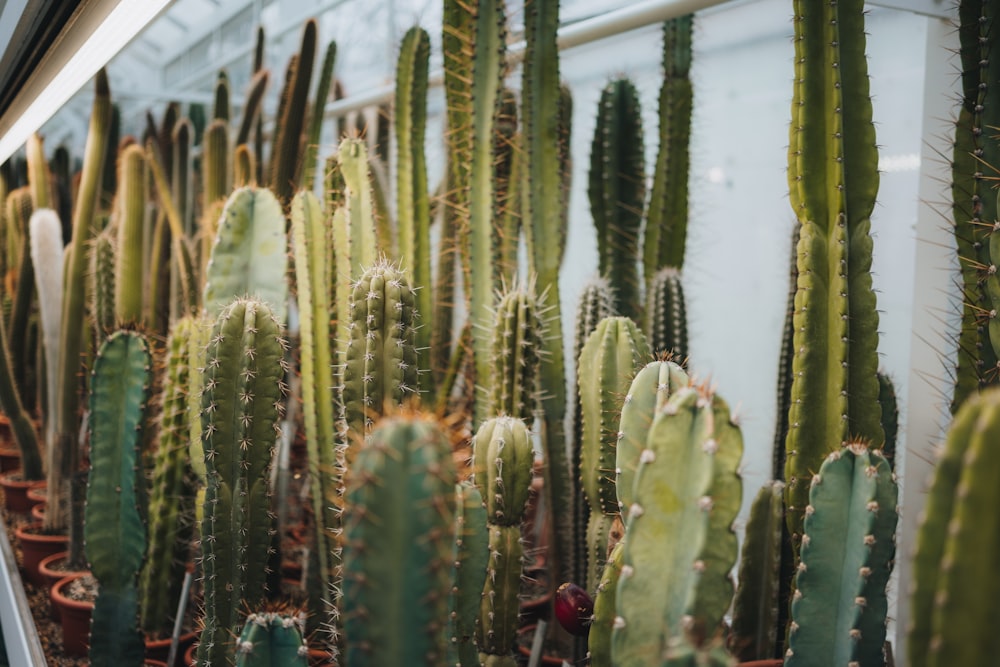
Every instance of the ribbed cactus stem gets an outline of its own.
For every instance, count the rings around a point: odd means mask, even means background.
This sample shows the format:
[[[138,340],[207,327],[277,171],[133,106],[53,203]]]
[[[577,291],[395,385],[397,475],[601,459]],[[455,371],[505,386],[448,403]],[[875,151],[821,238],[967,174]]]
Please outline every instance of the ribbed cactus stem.
[[[654,353],[668,353],[683,362],[688,355],[687,316],[681,272],[673,267],[666,267],[656,273],[648,289],[646,315],[651,347]]]
[[[796,575],[788,649],[784,660],[787,667],[808,667],[834,664],[883,665],[888,602],[886,592],[895,553],[898,489],[890,467],[884,458],[861,444],[851,444],[844,449],[830,454],[812,479],[800,553],[801,564]]]
[[[260,116],[262,103],[269,81],[269,71],[261,69],[255,72],[248,86],[248,91],[241,114],[241,120],[234,144],[237,148],[242,145],[249,145],[250,135]],[[256,182],[256,170],[251,175],[252,180]],[[258,154],[257,159],[263,159]]]
[[[446,640],[448,647],[447,664],[463,667],[479,667],[478,649],[475,640],[475,627],[478,620],[481,598],[489,562],[489,538],[487,528],[487,516],[481,493],[475,486],[467,483],[456,484],[454,561],[453,583],[451,591],[450,609]]]
[[[489,536],[489,561],[477,628],[477,642],[481,654],[502,657],[498,665],[513,664],[511,652],[518,626],[520,585],[523,566],[520,526],[529,496],[534,457],[528,429],[521,420],[510,417],[497,417],[483,423],[473,441],[473,466],[475,482],[485,502]]]
[[[90,468],[85,515],[85,550],[90,569],[100,586],[93,612],[90,640],[90,662],[96,666],[116,666],[141,663],[145,648],[138,624],[137,579],[146,551],[146,529],[139,509],[144,504],[139,450],[150,376],[151,359],[146,340],[140,335],[129,332],[118,332],[109,337],[100,348],[93,366],[90,401]]]
[[[303,634],[304,619],[299,615],[275,612],[254,612],[249,615],[237,641],[236,660],[236,667],[306,667],[308,663],[308,649]]]
[[[173,172],[170,180],[174,206],[177,210],[182,223],[182,228],[186,234],[190,235],[193,231],[191,164],[191,147],[193,130],[190,120],[183,118],[174,127],[172,142],[173,154],[171,162]]]
[[[453,560],[456,472],[452,461],[450,443],[438,424],[429,417],[406,414],[384,420],[361,449],[349,470],[344,525],[344,625],[347,645],[346,664],[359,666],[406,665],[441,666],[446,651],[445,636]]]
[[[43,139],[37,133],[33,133],[29,138],[26,144],[26,154],[28,166],[28,179],[32,204],[34,209],[51,208],[53,206],[50,194],[50,173],[44,155]]]
[[[491,331],[492,343],[493,373],[491,377],[488,413],[492,416],[506,415],[516,417],[530,424],[533,420],[539,393],[539,373],[544,326],[533,284],[514,286],[499,296],[494,323]]]
[[[316,19],[310,19],[304,24],[300,46],[294,65],[290,71],[291,78],[286,85],[287,99],[282,106],[282,113],[279,117],[271,158],[270,184],[283,207],[287,207],[299,182],[298,175],[302,131],[304,126],[308,103],[308,94],[310,86],[317,42],[318,25]]]
[[[317,85],[312,108],[309,118],[309,124],[303,158],[301,187],[309,191],[313,191],[315,187],[315,177],[319,153],[322,125],[325,118],[325,106],[330,96],[330,88],[337,51],[337,44],[332,40],[327,46]]]
[[[143,321],[143,291],[144,278],[148,269],[144,264],[144,232],[148,195],[146,185],[144,151],[139,145],[132,145],[125,150],[119,158],[119,187],[118,196],[121,215],[118,222],[117,246],[115,254],[115,325],[134,325]]]
[[[10,193],[8,201],[8,212],[11,222],[18,230],[18,269],[10,319],[8,346],[12,357],[14,377],[26,406],[30,406],[32,399],[27,386],[28,378],[28,361],[27,332],[34,299],[35,281],[34,277],[35,271],[30,252],[30,218],[33,213],[33,205],[29,187],[22,187]]]
[[[654,418],[636,468],[632,502],[627,514],[623,570],[617,592],[618,615],[612,637],[613,663],[624,667],[648,665],[679,639],[697,646],[718,633],[732,600],[733,588],[729,573],[737,558],[737,540],[732,528],[742,500],[742,485],[737,471],[742,457],[742,436],[725,403],[704,387],[687,387],[675,392]]]
[[[619,512],[616,484],[617,450],[622,405],[633,378],[650,356],[650,351],[645,337],[632,320],[626,317],[611,317],[601,321],[584,344],[578,362],[578,376],[585,379],[578,388],[583,420],[580,466],[578,473],[581,477],[583,489],[590,506],[590,517],[588,528],[588,561],[586,590],[596,591],[608,551],[608,538],[612,521]]]
[[[638,91],[630,80],[621,77],[609,83],[602,92],[591,150],[588,195],[597,234],[599,270],[615,287],[616,310],[636,320],[640,316],[641,292],[638,273],[639,231],[642,221],[646,191],[643,137]]]
[[[881,453],[889,463],[890,467],[895,467],[896,448],[899,424],[899,411],[895,386],[891,378],[887,373],[880,371],[878,375],[879,385],[879,402],[881,410],[881,421],[885,438],[884,442],[881,448]]]
[[[624,542],[619,541],[609,554],[594,596],[593,619],[591,623],[587,641],[591,667],[611,667],[611,636],[617,612],[616,606],[617,588],[623,565]]]
[[[794,47],[796,57],[788,173],[791,205],[802,227],[798,250],[798,289],[795,300],[793,379],[786,451],[786,515],[793,541],[800,538],[811,478],[828,454],[839,449],[853,436],[879,447],[884,439],[879,415],[877,369],[878,316],[871,278],[872,245],[870,219],[878,187],[878,159],[865,53],[865,20],[862,0],[841,0],[833,4],[795,0]]]
[[[211,205],[224,199],[231,190],[230,167],[229,163],[231,152],[227,122],[216,119],[206,128],[203,140],[202,164],[203,180],[203,207],[206,211]]]
[[[207,475],[201,538],[205,617],[197,657],[198,665],[222,665],[233,659],[235,647],[233,633],[242,626],[245,609],[259,603],[265,594],[274,523],[271,507],[269,469],[276,438],[282,397],[285,346],[280,325],[265,301],[238,299],[222,310],[214,322],[206,352],[202,405],[202,437]]]
[[[355,281],[361,274],[364,267],[371,266],[377,258],[377,249],[375,237],[375,225],[369,169],[367,148],[362,140],[354,138],[345,138],[340,145],[337,155],[346,190],[346,200],[347,226],[346,243],[349,260],[348,271],[339,269],[337,274]]]
[[[220,70],[217,75],[216,82],[214,90],[213,119],[224,121],[227,125],[231,115],[230,101],[229,79],[225,70]]]

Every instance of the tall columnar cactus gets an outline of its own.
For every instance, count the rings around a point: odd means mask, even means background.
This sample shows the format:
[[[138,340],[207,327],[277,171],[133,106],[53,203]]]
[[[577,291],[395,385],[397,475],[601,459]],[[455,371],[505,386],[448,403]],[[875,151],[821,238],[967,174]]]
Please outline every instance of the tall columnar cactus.
[[[315,93],[306,136],[306,144],[304,148],[301,181],[301,187],[312,192],[315,187],[315,178],[318,161],[322,126],[325,119],[325,107],[330,95],[330,88],[337,51],[337,46],[334,41],[330,41],[327,46]]]
[[[784,526],[783,483],[777,480],[761,488],[752,504],[742,551],[729,646],[731,651],[742,660],[749,661],[773,658],[779,637],[779,625],[778,618],[783,526]]]
[[[282,206],[287,208],[299,181],[297,174],[300,160],[301,137],[308,105],[308,96],[314,63],[317,40],[318,25],[316,19],[309,19],[304,26],[300,46],[294,65],[290,69],[290,78],[286,85],[287,98],[283,102],[271,155],[270,184]]]
[[[525,285],[514,285],[499,296],[494,323],[491,331],[492,343],[493,372],[491,377],[488,413],[492,416],[506,415],[516,417],[528,423],[532,422],[540,390],[539,383],[540,352],[544,335],[544,325],[540,312],[539,302],[532,283]]]
[[[88,275],[89,287],[89,308],[94,321],[96,339],[99,343],[114,331],[116,319],[115,310],[115,288],[116,242],[112,228],[107,228],[95,236],[91,250],[90,266]]]
[[[234,143],[237,148],[245,144],[248,150],[253,150],[249,143],[251,133],[261,115],[261,108],[271,73],[267,70],[262,69],[255,72],[249,84],[245,102],[241,112],[241,119]],[[252,181],[256,182],[256,169],[249,176]],[[258,161],[264,158],[260,155],[254,155]]]
[[[217,75],[214,91],[213,108],[213,119],[224,121],[228,124],[231,116],[230,99],[229,79],[225,70],[220,70]]]
[[[884,438],[880,421],[877,373],[878,317],[871,276],[872,246],[870,219],[878,186],[878,160],[866,62],[863,2],[859,0],[818,3],[795,0],[794,45],[796,62],[790,137],[788,177],[792,207],[801,225],[798,247],[798,288],[795,301],[790,426],[786,444],[786,514],[793,543],[799,540],[812,477],[828,454],[839,449],[853,436],[880,448]]]
[[[812,479],[800,553],[801,564],[796,575],[790,628],[785,663],[787,667],[837,665],[884,666],[887,607],[886,587],[891,573],[894,555],[898,489],[888,461],[862,444],[853,444],[830,454]],[[977,664],[973,661],[950,664]]]
[[[518,254],[521,229],[521,199],[523,188],[521,173],[523,163],[521,149],[522,139],[518,131],[517,96],[510,88],[504,87],[501,92],[495,123],[494,142],[494,185],[496,196],[496,211],[497,221],[493,226],[493,241],[494,257],[501,283],[511,284],[516,280],[518,273]]]
[[[772,466],[771,479],[784,481],[786,456],[785,445],[789,428],[789,416],[793,375],[792,367],[795,354],[793,343],[795,330],[794,319],[796,310],[795,303],[799,273],[797,263],[798,251],[797,247],[802,227],[796,222],[793,227],[792,233],[789,283],[779,356],[777,379],[777,396],[776,419],[772,457]]]
[[[879,385],[879,402],[881,410],[881,421],[885,438],[884,442],[881,448],[881,452],[892,468],[895,466],[896,447],[899,424],[899,412],[895,387],[891,378],[887,373],[880,371],[878,375]]]
[[[623,564],[624,541],[619,541],[609,554],[594,596],[593,617],[588,634],[587,643],[591,667],[612,667],[611,651],[611,640],[614,623],[617,613],[616,605],[618,584]]]
[[[432,310],[430,232],[430,209],[425,152],[425,139],[430,41],[428,33],[420,27],[414,27],[407,32],[401,45],[397,68],[394,122],[397,153],[396,167],[397,221],[399,240],[399,254],[402,266],[410,272],[417,291],[417,310],[428,315],[427,319],[416,333],[416,344],[419,349],[429,348],[432,337],[432,330],[435,324],[430,317]],[[433,379],[429,373],[421,377],[421,390],[430,391]]]
[[[194,525],[195,482],[189,459],[188,438],[188,388],[191,373],[190,340],[194,334],[195,320],[185,317],[174,325],[167,343],[166,371],[162,388],[158,438],[149,485],[148,520],[148,546],[139,579],[140,621],[143,631],[149,636],[162,636],[172,628],[182,587]]]
[[[85,283],[84,279],[88,246],[92,237],[111,111],[110,94],[106,73],[102,69],[96,76],[96,91],[85,151],[81,180],[74,209],[73,232],[66,265],[65,286],[59,348],[59,394],[56,413],[56,441],[51,443],[47,484],[47,509],[44,521],[46,530],[55,531],[65,528],[71,522],[69,562],[74,566],[82,566],[82,517],[74,510],[74,521],[70,522],[62,503],[70,497],[70,478],[77,471],[78,443],[79,374],[85,323],[84,312]]]
[[[269,469],[276,440],[283,386],[285,345],[281,327],[266,302],[238,299],[225,308],[215,320],[206,353],[202,402],[202,439],[207,478],[201,534],[202,564],[204,579],[204,625],[197,655],[198,665],[222,665],[233,659],[235,647],[233,634],[242,626],[245,610],[260,603],[265,594],[274,523],[271,511]]]
[[[8,200],[8,211],[9,223],[18,229],[17,240],[18,268],[11,312],[8,344],[12,357],[14,377],[26,407],[30,407],[32,403],[31,393],[27,385],[29,374],[29,353],[27,335],[35,288],[34,266],[30,253],[30,227],[29,222],[34,210],[29,187],[22,187],[10,193]]]
[[[3,317],[0,317],[0,408],[10,421],[12,431],[21,456],[21,475],[24,480],[39,480],[43,478],[43,469],[36,431],[29,412],[24,407],[13,374],[13,365],[8,344],[7,326]]]
[[[359,452],[348,473],[344,533],[343,621],[346,638],[346,664],[361,666],[402,665],[441,665],[446,652],[445,639],[453,559],[456,473],[452,460],[450,442],[439,425],[431,418],[418,415],[403,415],[383,420]]]
[[[640,313],[641,293],[637,264],[639,249],[639,233],[646,194],[643,137],[638,91],[629,79],[619,78],[609,83],[602,92],[592,145],[588,193],[592,215],[597,233],[599,272],[614,285],[617,311],[638,321]]]
[[[139,145],[132,145],[125,149],[119,159],[119,188],[118,193],[120,216],[117,225],[117,246],[115,254],[115,325],[134,325],[142,322],[143,312],[144,277],[148,269],[144,264],[144,231],[148,196],[146,183],[144,152]]]
[[[558,146],[560,105],[559,53],[556,39],[559,22],[559,4],[557,0],[525,0],[526,45],[522,91],[522,118],[527,164],[524,174],[526,185],[524,220],[531,228],[529,262],[537,277],[550,327],[545,347],[546,358],[542,368],[542,383],[547,392],[542,401],[545,423],[543,446],[545,458],[545,498],[555,528],[549,554],[555,575],[553,581],[566,581],[571,519],[569,469],[566,451],[564,421],[567,402],[567,392],[560,302],[559,273],[564,246],[562,180],[558,152],[551,147]]]
[[[521,420],[511,417],[497,417],[483,423],[473,441],[473,465],[475,482],[485,502],[489,536],[489,562],[476,633],[481,662],[496,667],[513,667],[515,663],[511,650],[517,635],[523,553],[521,543],[521,524],[529,496],[534,456],[528,429]]]
[[[316,556],[321,590],[315,592],[323,605],[311,615],[318,621],[331,614],[337,564],[340,498],[339,491],[342,486],[342,474],[336,457],[335,385],[333,333],[331,318],[330,288],[335,278],[332,268],[332,251],[330,234],[319,201],[311,192],[301,191],[292,199],[291,214],[299,317],[301,390],[302,408],[308,456],[308,466],[316,539]]]
[[[138,575],[146,550],[146,529],[139,509],[144,504],[139,450],[150,376],[151,358],[146,341],[140,334],[118,331],[109,337],[101,347],[94,363],[90,399],[90,427],[91,459],[85,516],[85,551],[92,572],[100,586],[93,611],[90,641],[90,662],[96,666],[116,666],[142,663],[145,647],[138,623]]]
[[[658,111],[659,119],[659,144],[643,242],[645,282],[648,290],[658,270],[670,265],[681,270],[684,262],[688,216],[688,185],[690,165],[689,151],[693,97],[693,88],[690,76],[693,15],[686,15],[665,21],[663,28],[663,60],[664,76],[659,95]]]
[[[35,276],[45,358],[46,395],[44,409],[46,432],[45,443],[51,442],[54,435],[54,423],[59,381],[58,368],[60,321],[62,311],[64,254],[61,223],[54,211],[42,209],[34,213],[30,221],[31,247],[32,260],[36,265],[47,267],[44,271],[36,272]],[[3,409],[9,417],[15,410],[8,411]]]
[[[678,390],[656,414],[638,459],[627,517],[623,568],[617,592],[618,615],[612,637],[612,656],[616,666],[649,665],[677,642],[689,642],[696,646],[716,634],[732,601],[733,587],[728,573],[737,559],[737,540],[731,526],[739,510],[743,488],[737,471],[743,453],[742,436],[724,401],[703,387],[691,387]],[[636,465],[620,459],[619,469]]]
[[[348,464],[352,459],[359,441],[370,432],[375,418],[393,405],[398,405],[415,394],[417,386],[417,351],[414,345],[414,328],[418,315],[415,310],[415,294],[405,273],[384,258],[367,269],[353,286],[349,317],[350,337],[346,344],[342,394],[343,409],[342,442],[348,447],[345,453]]]
[[[989,614],[995,609],[1000,584],[995,566],[1000,555],[1000,529],[994,520],[983,521],[984,508],[995,507],[1000,487],[996,482],[1000,469],[1000,451],[996,446],[1000,431],[1000,389],[991,388],[967,399],[956,415],[937,463],[916,541],[912,580],[905,583],[911,590],[911,625],[907,629],[908,662],[915,667],[931,667],[966,664],[988,664],[995,658],[996,630]]]
[[[648,289],[646,314],[647,330],[650,340],[650,345],[654,353],[669,353],[680,360],[685,360],[688,354],[687,318],[684,294],[680,271],[673,267],[665,267],[656,273]]]
[[[237,641],[236,660],[236,667],[306,667],[308,663],[308,649],[303,634],[303,620],[300,615],[277,612],[258,611],[249,614]]]
[[[190,120],[183,118],[175,125],[171,144],[174,152],[171,162],[173,171],[170,181],[171,185],[174,205],[177,210],[182,222],[182,228],[187,235],[193,234],[193,185],[191,179],[191,149],[193,129]]]
[[[214,317],[235,298],[246,296],[254,297],[266,302],[280,322],[284,323],[288,289],[286,277],[288,249],[285,228],[285,219],[278,201],[270,191],[263,188],[245,187],[234,192],[226,203],[207,270],[204,292],[204,307],[210,317]]]
[[[230,184],[232,183],[230,159],[231,153],[228,126],[226,122],[217,119],[212,122],[205,131],[203,142],[202,163],[203,187],[203,211],[207,213],[213,206],[224,199],[231,192]]]
[[[455,540],[453,558],[454,567],[446,641],[448,646],[447,664],[465,667],[479,667],[479,651],[475,641],[475,629],[489,562],[489,538],[487,528],[487,513],[480,490],[470,483],[458,483],[456,489]]]
[[[632,320],[626,317],[613,317],[602,320],[584,344],[578,360],[578,376],[586,379],[579,385],[579,397],[583,418],[582,438],[578,445],[581,451],[580,471],[572,471],[581,476],[583,489],[591,507],[587,533],[588,557],[586,590],[596,591],[608,551],[608,538],[612,523],[619,512],[618,499],[615,488],[617,463],[616,456],[622,406],[630,384],[638,369],[642,368],[650,356],[649,347],[645,337]]]
[[[503,3],[492,0],[478,0],[473,41],[474,56],[472,67],[472,142],[470,171],[468,252],[470,267],[466,282],[470,291],[469,312],[472,325],[473,354],[476,386],[487,389],[491,380],[490,317],[499,274],[494,262],[494,225],[499,222],[496,218],[496,195],[494,183],[494,157],[496,122],[501,100],[503,60],[505,49],[505,17]],[[487,397],[475,396],[475,420],[478,424],[487,416]]]
[[[343,243],[334,243],[338,247],[343,246],[342,252],[346,253],[346,261],[343,267],[338,264],[338,275],[356,281],[364,268],[372,265],[377,257],[374,211],[372,197],[367,148],[363,140],[355,138],[345,138],[341,143],[337,155],[341,174],[346,187],[345,206],[347,218],[347,225]]]
[[[995,140],[993,128],[1000,126],[1000,106],[997,99],[1000,87],[996,86],[1000,64],[1000,43],[995,33],[1000,7],[988,0],[963,0],[959,5],[960,60],[962,72],[962,98],[958,116],[952,160],[952,187],[955,236],[961,269],[963,296],[962,316],[957,345],[958,349],[954,396],[951,405],[952,414],[957,411],[966,398],[983,386],[996,383],[1000,342],[1000,328],[996,315],[998,304],[997,279],[994,268],[1000,258],[999,237],[991,232],[998,215],[997,198],[991,187],[993,165],[1000,164],[1000,144]]]

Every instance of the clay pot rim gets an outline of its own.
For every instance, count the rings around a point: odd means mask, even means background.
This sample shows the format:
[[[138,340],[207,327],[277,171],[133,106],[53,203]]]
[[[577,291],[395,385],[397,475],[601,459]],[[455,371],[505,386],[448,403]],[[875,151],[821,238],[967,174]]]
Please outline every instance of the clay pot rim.
[[[36,531],[43,530],[43,523],[40,521],[34,521],[18,525],[15,529],[15,536],[19,539],[24,539],[25,535],[30,540],[34,540],[40,542],[52,542],[63,541],[68,542],[69,538],[67,533],[47,534]]]
[[[48,568],[50,564],[68,558],[69,554],[69,550],[63,550],[52,554],[40,560],[38,565],[40,574],[51,577],[57,581],[71,574],[84,573],[89,570],[69,570],[61,571]]]
[[[89,574],[89,570],[70,574],[60,579],[52,586],[50,594],[53,600],[58,600],[58,604],[70,609],[85,610],[94,608],[94,602],[83,602],[72,599],[62,593],[62,589],[77,579],[81,578]]]
[[[766,659],[764,660],[757,660],[737,663],[737,667],[780,667],[785,662],[781,659]]]
[[[0,473],[0,485],[5,486],[10,486],[16,488],[32,488],[46,485],[46,479],[36,480],[17,480],[11,479],[13,476],[21,474],[21,468],[15,469]]]

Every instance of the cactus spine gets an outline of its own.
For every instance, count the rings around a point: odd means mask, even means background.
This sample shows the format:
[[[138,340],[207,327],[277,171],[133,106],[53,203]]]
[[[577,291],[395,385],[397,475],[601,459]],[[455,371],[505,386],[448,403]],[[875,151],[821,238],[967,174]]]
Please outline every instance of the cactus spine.
[[[253,612],[248,617],[237,642],[236,667],[306,667],[308,650],[303,636],[302,621],[301,617],[277,612]]]
[[[137,579],[146,550],[146,530],[140,511],[144,501],[140,473],[139,452],[150,371],[151,359],[145,338],[135,333],[119,332],[110,336],[101,347],[94,363],[90,399],[90,426],[91,459],[85,516],[85,551],[93,574],[101,586],[93,610],[90,640],[90,661],[94,667],[141,664],[145,648],[138,624]]]
[[[347,639],[346,665],[440,665],[446,651],[444,627],[448,608],[453,558],[456,474],[447,437],[433,420],[415,414],[384,419],[359,452],[349,471],[344,526],[344,626]]]
[[[533,285],[513,287],[499,296],[494,325],[492,329],[492,354],[494,370],[490,387],[489,412],[491,416],[506,415],[516,417],[531,424],[539,392],[538,377],[544,327]]]
[[[731,525],[738,512],[743,488],[737,471],[743,451],[742,437],[724,401],[704,388],[686,387],[676,392],[655,416],[638,461],[627,518],[623,569],[617,592],[618,615],[612,637],[612,656],[616,666],[648,665],[677,642],[689,642],[696,646],[716,634],[732,601],[733,588],[729,573],[737,558],[737,543]],[[622,462],[619,468],[635,464]]]
[[[588,193],[592,213],[597,233],[599,272],[612,282],[615,288],[616,310],[638,321],[641,300],[637,261],[639,250],[639,231],[642,220],[645,197],[645,166],[642,128],[638,92],[630,80],[622,78],[610,82],[602,92],[592,145]]]
[[[687,323],[686,307],[680,271],[673,267],[666,267],[655,273],[647,295],[647,330],[649,334],[651,347],[654,353],[668,353],[682,361],[688,356]]]
[[[588,553],[587,590],[596,591],[608,551],[608,538],[612,522],[619,512],[618,500],[615,488],[616,453],[622,405],[632,379],[651,354],[645,337],[632,320],[626,317],[613,317],[602,320],[584,344],[579,357],[578,376],[587,380],[578,389],[583,418],[580,473],[584,492],[591,507],[587,533]]]
[[[800,553],[801,564],[796,575],[788,649],[785,659],[786,667],[816,666],[834,664],[883,665],[887,606],[886,589],[895,552],[896,507],[898,490],[888,462],[880,455],[861,444],[850,444],[847,448],[831,453],[812,479]]]
[[[878,317],[871,279],[872,242],[869,219],[878,189],[877,153],[865,53],[864,17],[862,0],[843,0],[830,4],[795,0],[795,81],[793,94],[788,173],[791,205],[801,224],[801,236],[798,246],[798,288],[795,301],[793,378],[786,453],[786,515],[793,542],[798,542],[809,494],[809,481],[828,453],[839,450],[851,435],[879,447],[884,439],[879,414],[877,370]]]
[[[469,483],[458,483],[456,487],[455,541],[453,558],[454,568],[447,641],[448,645],[447,664],[464,667],[479,667],[479,656],[475,638],[475,631],[489,560],[489,538],[487,528],[487,513],[480,490]]]
[[[202,440],[207,477],[201,537],[205,617],[197,657],[198,665],[222,665],[232,660],[235,648],[232,633],[240,627],[246,606],[254,607],[264,597],[274,523],[271,511],[269,472],[282,398],[285,347],[280,326],[266,302],[238,299],[222,310],[213,325],[206,354],[202,400]]]
[[[483,423],[473,441],[473,465],[475,482],[485,500],[489,538],[489,561],[476,633],[481,662],[496,667],[512,667],[515,663],[511,650],[517,635],[523,552],[521,544],[521,524],[529,494],[534,456],[528,430],[521,420],[511,417],[497,417]]]

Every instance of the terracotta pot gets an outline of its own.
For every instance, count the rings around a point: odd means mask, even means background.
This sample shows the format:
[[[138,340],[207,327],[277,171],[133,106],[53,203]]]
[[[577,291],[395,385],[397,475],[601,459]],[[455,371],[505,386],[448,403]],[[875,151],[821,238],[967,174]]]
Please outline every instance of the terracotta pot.
[[[31,506],[30,515],[32,521],[37,522],[44,522],[46,510],[46,503],[39,503]]]
[[[29,488],[26,493],[27,499],[35,506],[47,502],[47,483],[43,483]]]
[[[146,658],[144,661],[144,667],[167,667],[166,663],[158,660],[154,660]]]
[[[195,663],[195,657],[197,646],[197,644],[191,644],[184,653],[183,663],[184,667],[194,667]]]
[[[0,436],[0,473],[13,471],[20,467],[21,456],[20,451],[16,446],[2,440],[2,436]]]
[[[94,606],[93,602],[82,602],[70,599],[63,592],[67,586],[77,579],[83,577],[87,573],[75,573],[61,579],[51,588],[51,598],[54,604],[59,605],[63,637],[63,649],[66,654],[72,656],[86,656],[88,652],[91,617]]]
[[[782,667],[784,661],[781,659],[769,659],[767,660],[761,660],[737,663],[739,667]]]
[[[30,488],[45,485],[45,481],[41,480],[27,481],[19,479],[19,471],[15,470],[4,474],[0,474],[0,486],[4,490],[5,506],[10,512],[26,513],[30,511],[31,507],[31,503],[27,498],[27,492]]]
[[[46,557],[67,549],[69,538],[65,533],[52,535],[41,533],[42,525],[39,521],[33,523],[21,525],[16,528],[15,535],[20,542],[22,555],[22,568],[27,579],[37,586],[45,585],[45,580],[39,573],[39,563]]]
[[[334,664],[331,659],[329,654],[326,650],[309,648],[307,658],[309,667],[328,667]]]
[[[166,666],[166,661],[169,655],[171,639],[169,638],[157,640],[146,639],[145,644],[145,653],[147,661],[157,661]],[[178,649],[175,660],[174,667],[183,667],[189,663],[184,662],[184,657],[189,647],[193,645],[198,635],[193,631],[180,635],[179,640]]]
[[[56,621],[60,620],[59,611],[59,607],[52,601],[51,594],[52,587],[61,579],[71,574],[75,574],[82,571],[63,569],[57,566],[61,563],[64,563],[68,555],[68,551],[61,551],[43,558],[38,565],[38,571],[44,585],[49,589],[50,611],[51,618]]]

